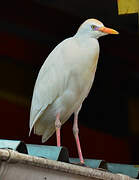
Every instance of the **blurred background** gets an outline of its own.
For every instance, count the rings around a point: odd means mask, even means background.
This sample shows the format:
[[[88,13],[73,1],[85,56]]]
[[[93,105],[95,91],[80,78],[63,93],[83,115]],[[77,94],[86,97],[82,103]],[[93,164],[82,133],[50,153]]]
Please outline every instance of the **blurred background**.
[[[121,33],[116,36],[109,35],[99,39],[100,47],[100,55],[95,80],[93,86],[89,95],[85,101],[79,116],[80,137],[83,154],[85,158],[103,159],[110,162],[114,162],[135,164],[139,164],[139,27],[139,22],[138,18],[139,8],[139,0],[109,0],[105,1],[99,0],[88,0],[84,1],[80,0],[72,0],[68,1],[60,0],[24,0],[20,1],[14,0],[5,0],[0,3],[0,123],[0,139],[17,139],[25,141],[25,143],[30,143],[41,144],[41,137],[32,134],[28,137],[29,129],[29,113],[34,84],[40,68],[48,55],[59,42],[66,38],[73,36],[82,22],[89,18],[97,18],[107,26],[115,29]],[[77,157],[77,152],[72,131],[73,116],[62,128],[62,145],[67,147],[71,157]],[[44,144],[51,145],[56,145],[55,134]]]

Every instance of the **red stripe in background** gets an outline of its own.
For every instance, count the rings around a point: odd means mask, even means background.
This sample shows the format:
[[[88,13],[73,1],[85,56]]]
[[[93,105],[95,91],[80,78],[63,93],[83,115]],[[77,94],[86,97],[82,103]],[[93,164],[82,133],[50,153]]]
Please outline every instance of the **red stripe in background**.
[[[1,32],[0,35],[0,55],[5,55],[14,59],[18,60],[31,64],[35,65],[36,64],[40,64],[41,61],[44,61],[43,56],[48,53],[48,51],[47,47],[42,46],[36,42],[35,41],[27,40],[25,39],[12,34],[12,35],[6,32]]]

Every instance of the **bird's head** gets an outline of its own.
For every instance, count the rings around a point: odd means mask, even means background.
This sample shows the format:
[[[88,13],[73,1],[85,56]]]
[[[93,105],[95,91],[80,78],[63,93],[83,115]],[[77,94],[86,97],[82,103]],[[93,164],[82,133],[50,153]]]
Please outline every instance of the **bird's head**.
[[[99,21],[95,19],[89,19],[85,21],[79,28],[77,32],[78,35],[83,35],[95,38],[97,39],[102,36],[109,34],[119,34],[116,30],[109,28],[105,27],[102,22]]]

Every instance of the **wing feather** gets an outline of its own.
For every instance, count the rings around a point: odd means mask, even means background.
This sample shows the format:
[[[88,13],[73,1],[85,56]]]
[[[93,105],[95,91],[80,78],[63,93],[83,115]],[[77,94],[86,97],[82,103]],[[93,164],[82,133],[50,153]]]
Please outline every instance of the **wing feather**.
[[[50,54],[46,60],[41,68],[36,81],[33,94],[31,107],[30,116],[30,133],[35,123],[42,114],[49,104],[56,100],[55,99],[61,95],[64,90],[65,76],[67,72],[65,71],[63,57],[64,59],[63,54],[61,51],[61,49],[63,49],[63,44],[65,45],[65,43],[61,43],[50,53]],[[62,70],[62,74],[61,72]]]

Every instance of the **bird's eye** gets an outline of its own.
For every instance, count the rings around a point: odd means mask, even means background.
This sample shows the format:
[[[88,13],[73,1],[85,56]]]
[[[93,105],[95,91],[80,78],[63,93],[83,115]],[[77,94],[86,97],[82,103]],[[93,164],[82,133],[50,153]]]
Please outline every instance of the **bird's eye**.
[[[91,27],[94,31],[95,29],[96,31],[97,27],[96,25],[92,25]]]

